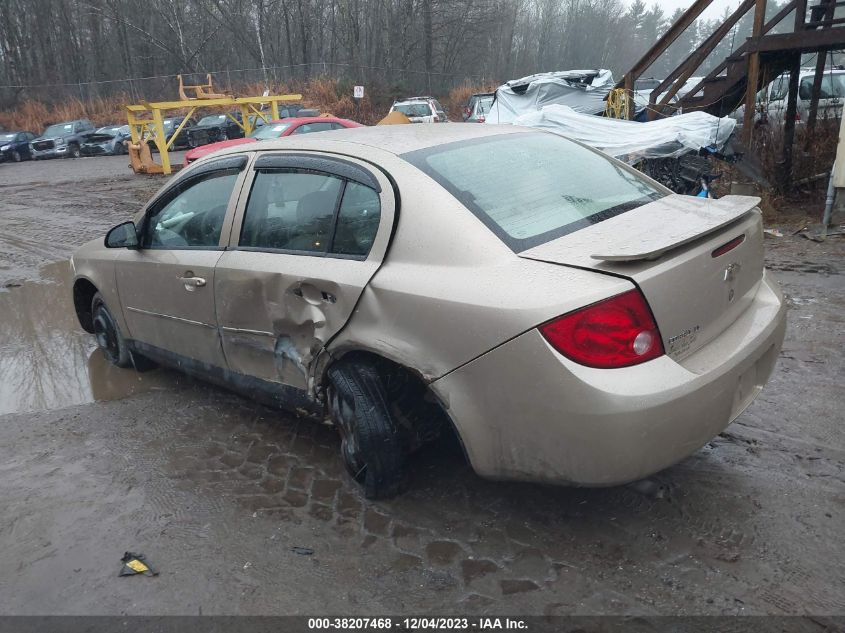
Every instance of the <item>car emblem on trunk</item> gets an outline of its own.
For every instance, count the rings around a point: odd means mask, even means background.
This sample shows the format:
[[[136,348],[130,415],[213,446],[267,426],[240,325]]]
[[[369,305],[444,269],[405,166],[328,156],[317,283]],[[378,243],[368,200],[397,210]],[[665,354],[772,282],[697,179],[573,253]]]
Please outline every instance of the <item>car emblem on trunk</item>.
[[[729,283],[735,280],[736,273],[741,269],[741,265],[735,262],[730,264],[725,268],[724,272],[723,281]]]

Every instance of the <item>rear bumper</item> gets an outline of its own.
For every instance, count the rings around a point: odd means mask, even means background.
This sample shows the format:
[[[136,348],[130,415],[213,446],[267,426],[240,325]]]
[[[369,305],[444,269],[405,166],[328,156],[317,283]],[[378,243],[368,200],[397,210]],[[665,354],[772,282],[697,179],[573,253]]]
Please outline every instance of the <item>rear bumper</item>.
[[[607,486],[638,480],[682,460],[716,436],[751,403],[771,375],[785,334],[785,306],[780,291],[772,280],[765,277],[751,306],[719,337],[680,363],[665,356],[637,366],[612,370],[592,369],[574,363],[553,350],[535,328],[434,382],[431,386],[446,407],[460,435],[474,469],[482,476],[592,486]]]

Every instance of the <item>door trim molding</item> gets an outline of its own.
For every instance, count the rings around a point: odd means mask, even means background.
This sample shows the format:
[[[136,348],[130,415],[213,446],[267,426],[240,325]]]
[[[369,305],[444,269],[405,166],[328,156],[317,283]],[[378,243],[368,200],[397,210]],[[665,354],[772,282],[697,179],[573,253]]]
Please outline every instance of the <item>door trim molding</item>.
[[[127,310],[133,312],[181,322],[212,329],[217,329],[217,326],[203,322],[188,319],[172,315],[163,314],[134,307],[127,306]]]
[[[277,335],[271,332],[249,329],[232,327],[224,326],[220,326],[221,331],[236,333],[241,333],[258,335],[270,337],[277,338]]]

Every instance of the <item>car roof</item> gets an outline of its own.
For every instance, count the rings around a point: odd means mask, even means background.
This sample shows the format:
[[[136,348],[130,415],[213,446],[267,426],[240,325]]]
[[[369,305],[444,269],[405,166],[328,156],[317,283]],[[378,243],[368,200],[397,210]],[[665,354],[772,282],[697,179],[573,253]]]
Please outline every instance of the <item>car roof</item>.
[[[354,156],[363,148],[372,148],[398,155],[417,150],[464,140],[469,140],[507,134],[532,132],[541,134],[540,130],[510,125],[495,125],[471,123],[451,123],[443,125],[401,125],[367,126],[301,135],[296,135],[262,141],[258,150],[263,151],[300,149],[313,150],[320,150],[323,143],[331,143],[333,148],[347,145],[348,154]],[[228,150],[222,150],[220,155],[256,150],[255,146],[248,147],[235,147]]]

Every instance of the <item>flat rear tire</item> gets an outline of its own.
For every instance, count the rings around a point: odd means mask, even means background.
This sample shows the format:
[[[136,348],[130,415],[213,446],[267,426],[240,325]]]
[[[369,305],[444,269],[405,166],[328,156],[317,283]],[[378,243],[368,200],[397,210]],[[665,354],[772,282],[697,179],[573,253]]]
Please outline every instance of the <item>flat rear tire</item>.
[[[330,416],[341,436],[341,455],[348,472],[362,487],[367,499],[383,499],[393,497],[399,493],[402,485],[405,456],[399,428],[392,418],[383,383],[375,368],[364,362],[353,360],[339,363],[329,369],[328,403]]]

